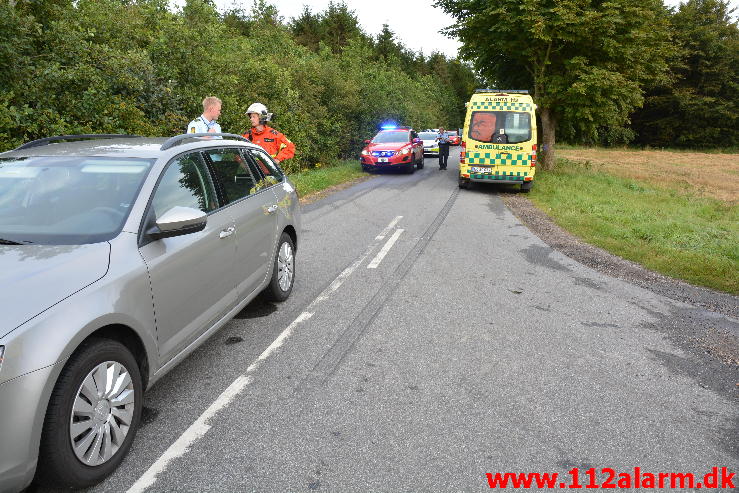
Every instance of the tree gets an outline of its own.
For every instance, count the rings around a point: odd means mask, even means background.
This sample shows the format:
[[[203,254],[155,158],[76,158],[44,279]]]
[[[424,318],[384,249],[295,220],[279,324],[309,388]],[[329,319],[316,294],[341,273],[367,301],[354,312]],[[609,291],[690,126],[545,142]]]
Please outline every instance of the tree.
[[[668,69],[665,58],[672,51],[667,24],[667,11],[659,0],[495,0],[439,0],[438,4],[458,22],[446,29],[445,34],[459,37],[463,44],[460,52],[463,57],[470,60],[481,75],[501,87],[532,90],[542,119],[543,143],[541,165],[543,169],[553,168],[555,160],[555,130],[559,122],[566,131],[595,135],[599,126],[616,126],[625,123],[633,109],[643,104],[643,85],[666,79]]]
[[[633,128],[638,132],[638,143],[661,146],[706,147],[730,147],[739,145],[739,130],[737,120],[739,109],[739,31],[736,21],[732,21],[728,1],[716,0],[688,0],[671,19],[674,38],[680,49],[680,57],[674,65],[675,82],[671,85],[656,88],[648,93],[644,107],[633,116]]]

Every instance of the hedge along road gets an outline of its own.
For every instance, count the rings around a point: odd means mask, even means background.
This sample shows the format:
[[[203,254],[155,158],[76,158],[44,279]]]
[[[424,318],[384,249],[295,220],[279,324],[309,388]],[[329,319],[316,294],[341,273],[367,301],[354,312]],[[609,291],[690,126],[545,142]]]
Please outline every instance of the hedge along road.
[[[671,335],[698,324],[712,324],[717,330],[739,336],[738,320],[663,297],[590,269],[548,247],[509,212],[495,187],[456,188],[457,158],[452,157],[448,171],[439,171],[433,159],[413,175],[384,174],[304,207],[304,231],[298,247],[297,281],[291,298],[281,306],[256,301],[145,395],[144,424],[127,459],[112,477],[91,491],[460,491],[487,488],[486,472],[560,472],[581,468],[581,481],[590,466],[631,473],[636,465],[646,472],[693,472],[701,476],[719,465],[736,471],[739,464],[736,388],[738,369],[706,354],[705,348],[678,344]]]

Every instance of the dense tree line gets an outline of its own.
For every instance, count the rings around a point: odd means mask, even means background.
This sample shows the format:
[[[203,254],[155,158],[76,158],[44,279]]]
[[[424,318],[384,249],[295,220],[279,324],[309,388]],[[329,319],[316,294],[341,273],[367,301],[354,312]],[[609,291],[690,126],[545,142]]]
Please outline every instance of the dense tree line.
[[[475,0],[439,0],[439,4],[458,21],[446,31],[463,42],[461,52],[491,84],[531,90],[539,107],[543,133],[542,166],[553,166],[555,142],[560,139],[570,142],[613,144],[635,142],[645,145],[700,147],[733,147],[739,145],[739,130],[737,125],[739,57],[737,22],[731,19],[728,0],[688,0],[674,12],[658,0]]]
[[[188,122],[202,111],[200,103],[206,95],[217,95],[224,103],[220,121],[223,131],[241,133],[247,129],[246,107],[255,100],[267,104],[276,115],[275,125],[295,142],[299,152],[292,166],[308,167],[340,157],[353,156],[382,120],[390,119],[419,128],[440,126],[461,127],[465,102],[477,83],[471,67],[435,52],[428,57],[404,48],[387,26],[375,38],[363,32],[354,13],[341,3],[332,4],[323,12],[304,11],[301,16],[286,22],[272,5],[260,0],[248,8],[219,12],[211,0],[188,0],[180,10],[171,10],[166,0],[10,0],[0,3],[0,148],[5,151],[31,139],[54,135],[85,133],[126,133],[151,136],[167,136],[183,132]]]
[[[646,89],[644,106],[632,116],[630,128],[637,144],[664,147],[688,147],[693,148],[716,147],[723,148],[739,146],[739,30],[736,19],[736,11],[729,10],[729,1],[713,0],[690,0],[679,6],[676,12],[669,16],[672,36],[676,50],[672,66],[673,77],[669,83]]]

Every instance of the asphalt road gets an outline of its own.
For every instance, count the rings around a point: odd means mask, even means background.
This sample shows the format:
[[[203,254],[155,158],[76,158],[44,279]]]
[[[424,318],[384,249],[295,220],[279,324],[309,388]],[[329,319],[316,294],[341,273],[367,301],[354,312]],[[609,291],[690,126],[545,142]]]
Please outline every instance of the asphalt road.
[[[454,155],[447,171],[440,171],[432,158],[414,175],[384,174],[304,207],[304,229],[299,243],[297,281],[291,298],[279,306],[257,300],[145,395],[144,423],[126,460],[113,476],[90,492],[314,491],[476,491],[488,489],[485,472],[558,472],[570,481],[567,471],[578,466],[582,484],[587,484],[586,468],[612,468],[618,472],[691,472],[702,475],[718,465],[739,472],[739,406],[734,388],[739,372],[729,367],[706,375],[681,369],[701,362],[698,356],[675,344],[661,329],[677,311],[694,308],[590,269],[550,248],[518,221],[504,205],[495,186],[458,190]],[[703,310],[700,315],[739,332],[739,321]]]

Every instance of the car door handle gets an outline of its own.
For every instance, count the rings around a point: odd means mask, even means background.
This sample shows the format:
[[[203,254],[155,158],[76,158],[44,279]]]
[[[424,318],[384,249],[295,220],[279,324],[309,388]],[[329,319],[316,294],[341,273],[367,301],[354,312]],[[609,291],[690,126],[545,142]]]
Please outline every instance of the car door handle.
[[[271,214],[277,211],[278,207],[276,204],[275,204],[266,208],[266,212],[270,214]]]
[[[221,231],[218,237],[222,239],[231,236],[235,231],[235,227],[230,227],[226,229]]]

